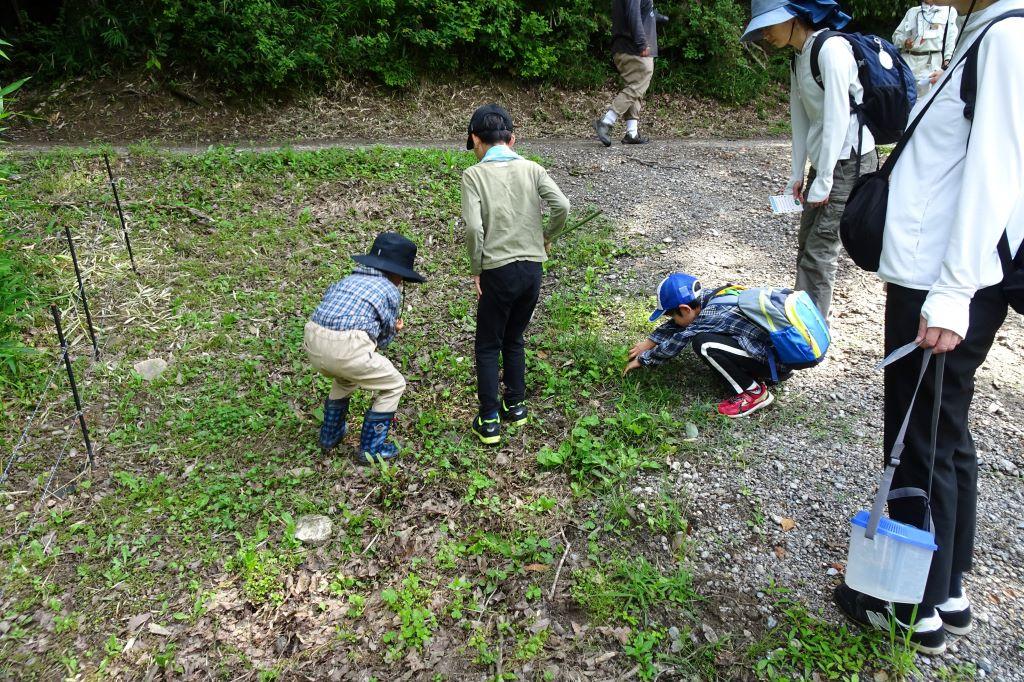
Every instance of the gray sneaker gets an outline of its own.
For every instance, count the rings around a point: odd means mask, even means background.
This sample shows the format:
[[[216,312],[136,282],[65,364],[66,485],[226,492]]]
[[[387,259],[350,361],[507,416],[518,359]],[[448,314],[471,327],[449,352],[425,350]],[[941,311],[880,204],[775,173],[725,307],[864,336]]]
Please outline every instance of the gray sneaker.
[[[646,144],[649,142],[649,138],[639,135],[632,135],[626,134],[622,139],[622,144],[631,144],[635,145],[642,144]]]
[[[609,147],[613,144],[609,135],[611,130],[611,126],[600,119],[594,121],[592,125],[597,137],[605,147]]]

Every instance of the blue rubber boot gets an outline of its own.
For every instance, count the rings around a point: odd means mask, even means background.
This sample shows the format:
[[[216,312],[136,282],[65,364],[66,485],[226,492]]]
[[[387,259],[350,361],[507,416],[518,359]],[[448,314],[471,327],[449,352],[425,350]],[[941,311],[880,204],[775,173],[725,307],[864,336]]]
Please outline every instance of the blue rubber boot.
[[[333,450],[347,433],[346,417],[348,412],[350,399],[347,397],[339,399],[332,399],[328,398],[325,400],[323,422],[320,430],[319,439],[320,447],[325,451]]]
[[[389,430],[394,416],[394,412],[377,412],[370,410],[365,413],[360,438],[360,450],[356,457],[357,463],[366,464],[394,459],[398,453],[398,447],[393,443],[387,440]]]

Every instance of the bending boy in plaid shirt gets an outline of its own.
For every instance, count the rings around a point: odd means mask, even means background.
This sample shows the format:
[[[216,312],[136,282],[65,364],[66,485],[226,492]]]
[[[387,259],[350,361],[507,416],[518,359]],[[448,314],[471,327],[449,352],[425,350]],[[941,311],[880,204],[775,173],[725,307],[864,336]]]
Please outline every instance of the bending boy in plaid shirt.
[[[388,432],[406,385],[405,379],[389,360],[378,352],[386,347],[404,326],[398,315],[401,297],[398,286],[404,281],[423,282],[424,278],[412,270],[417,249],[413,242],[396,233],[381,233],[375,240],[369,254],[351,257],[359,264],[349,276],[331,285],[305,327],[304,347],[313,367],[334,381],[324,407],[324,418],[319,437],[320,444],[325,453],[335,447],[347,432],[346,419],[351,395],[357,387],[376,392],[372,408],[364,414],[357,461],[364,464],[395,458],[398,447],[387,440]]]
[[[639,368],[665,363],[691,345],[698,357],[721,376],[735,394],[718,405],[718,413],[733,418],[746,416],[770,404],[774,399],[764,380],[772,375],[768,357],[774,352],[768,333],[745,316],[736,306],[713,303],[716,291],[702,289],[700,282],[693,276],[683,273],[673,273],[663,280],[657,289],[658,307],[649,318],[651,322],[663,316],[670,318],[631,349],[624,374]],[[792,373],[783,365],[776,363],[781,381]]]

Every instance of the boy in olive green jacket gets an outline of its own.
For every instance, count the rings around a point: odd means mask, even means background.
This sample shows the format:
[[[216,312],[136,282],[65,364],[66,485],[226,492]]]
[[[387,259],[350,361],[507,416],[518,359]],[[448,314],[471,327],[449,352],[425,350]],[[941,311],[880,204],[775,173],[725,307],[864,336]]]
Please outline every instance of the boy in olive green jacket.
[[[465,171],[462,177],[462,214],[466,229],[466,239],[478,301],[475,347],[478,388],[479,412],[472,422],[472,429],[484,444],[498,444],[502,422],[516,426],[526,421],[525,352],[524,333],[539,298],[543,263],[546,259],[547,236],[558,232],[564,226],[570,207],[569,201],[541,166],[518,155],[511,148],[515,141],[511,117],[504,108],[492,104],[478,108],[473,115],[468,128],[467,149],[473,150],[479,162]],[[503,363],[505,390],[503,399],[499,400],[499,352]],[[550,207],[550,218],[546,231],[541,221],[541,200]]]

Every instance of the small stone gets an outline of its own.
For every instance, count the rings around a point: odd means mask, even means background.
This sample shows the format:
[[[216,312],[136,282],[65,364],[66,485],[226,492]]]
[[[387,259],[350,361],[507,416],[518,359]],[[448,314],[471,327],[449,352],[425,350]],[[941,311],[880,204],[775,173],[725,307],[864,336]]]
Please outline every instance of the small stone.
[[[133,369],[146,381],[152,381],[160,376],[168,368],[168,363],[161,358],[152,358],[138,362],[133,365]]]
[[[771,616],[768,616],[766,624],[769,629],[775,628],[776,627],[778,623],[775,617]]]
[[[663,243],[670,244],[674,242],[674,238],[670,237],[666,237],[662,239]]]
[[[172,633],[165,627],[161,625],[154,623],[149,623],[147,627],[149,632],[152,634],[160,636],[170,636]]]
[[[678,552],[682,547],[685,541],[685,533],[681,530],[675,532],[672,537],[671,544],[671,549],[673,553]]]
[[[296,526],[295,537],[305,544],[318,545],[327,541],[331,536],[333,529],[333,523],[329,517],[321,515],[304,515],[298,519]]]
[[[987,674],[991,674],[994,668],[993,663],[988,659],[983,657],[978,660],[977,664],[979,669]]]
[[[686,422],[685,427],[686,441],[693,441],[697,439],[699,435],[699,431],[696,425],[691,422]]]

